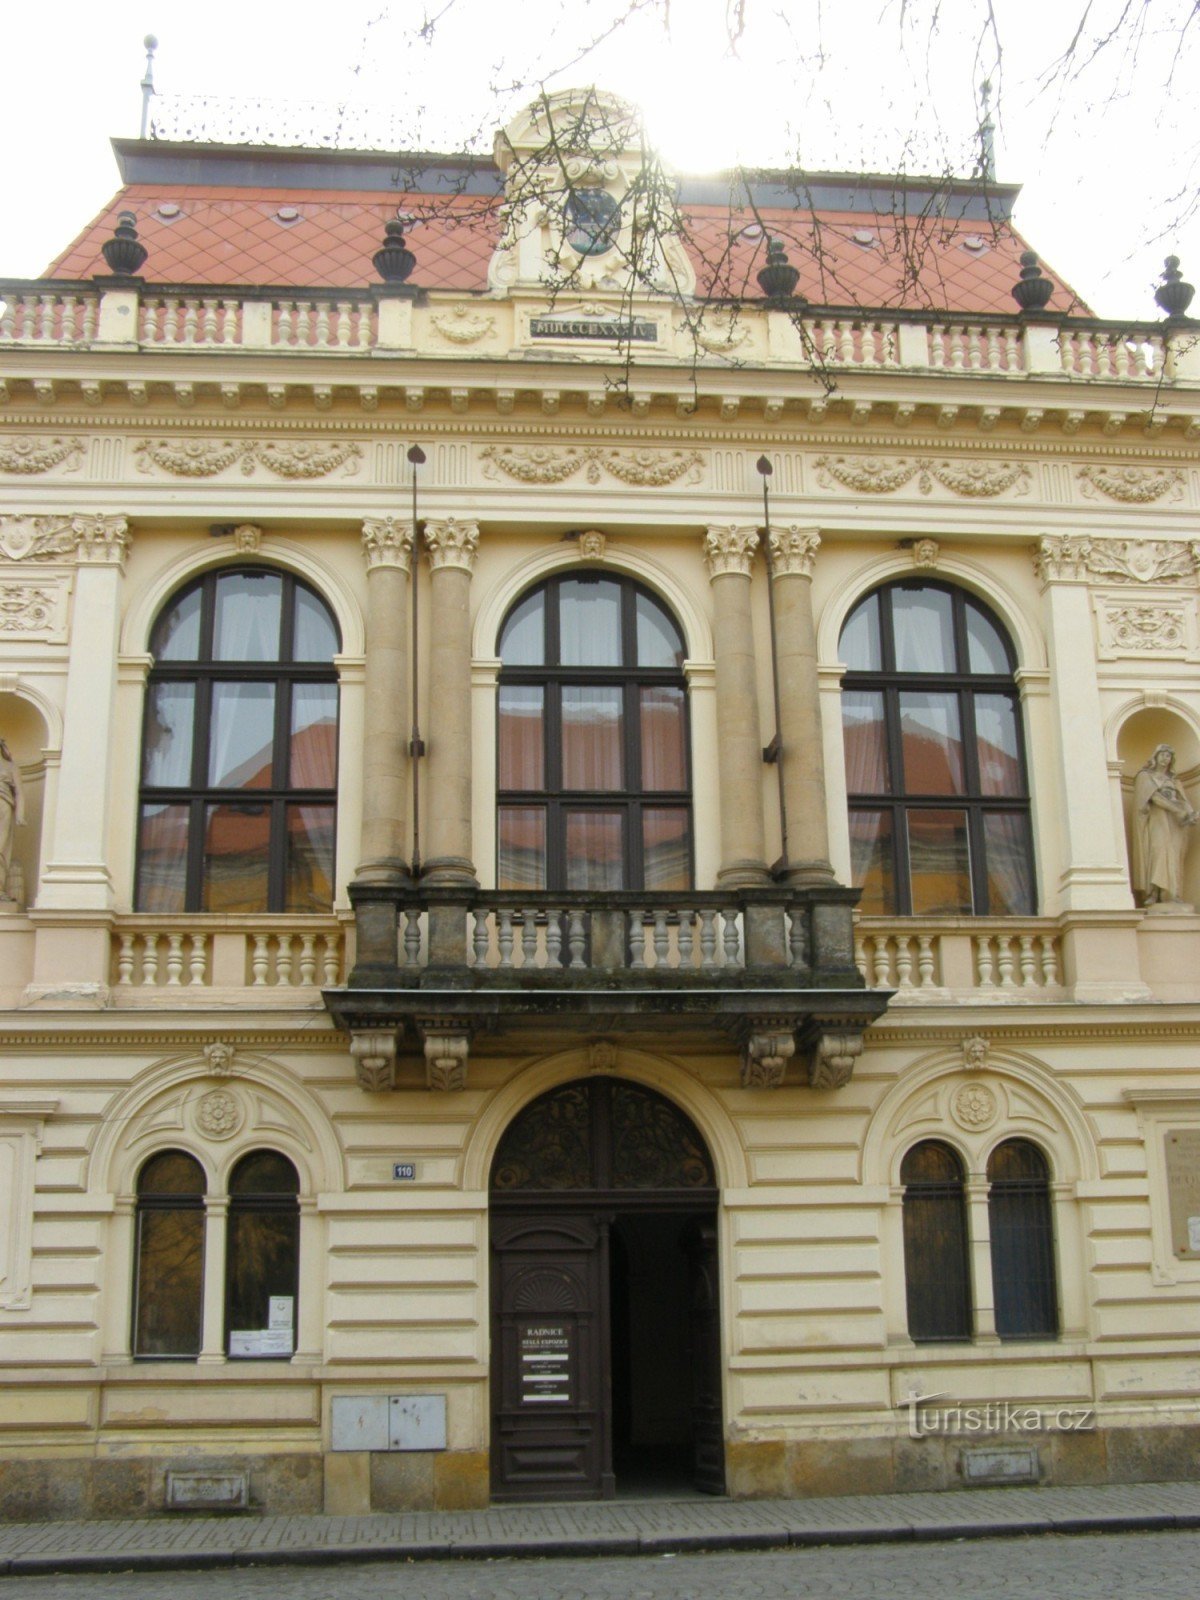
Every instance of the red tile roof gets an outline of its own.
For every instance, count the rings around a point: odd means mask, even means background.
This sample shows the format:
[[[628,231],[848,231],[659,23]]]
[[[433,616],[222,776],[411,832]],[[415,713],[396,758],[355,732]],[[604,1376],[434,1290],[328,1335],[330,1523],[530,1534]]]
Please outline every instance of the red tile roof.
[[[1019,254],[1028,247],[1008,222],[773,208],[739,211],[716,205],[690,205],[691,236],[687,242],[702,293],[759,296],[755,275],[765,261],[765,242],[759,225],[782,238],[801,275],[798,292],[815,305],[934,308],[970,315],[1015,312],[1010,290],[1019,273]],[[100,250],[122,210],[135,212],[139,236],[150,252],[142,273],[150,282],[178,284],[353,289],[378,281],[370,259],[382,242],[385,222],[397,215],[397,195],[382,192],[134,183],[124,188],[46,271],[49,278],[79,280],[107,271]],[[447,198],[406,194],[400,208],[416,215],[407,242],[418,258],[411,282],[418,287],[482,291],[487,288],[487,267],[500,228],[493,200],[465,195]],[[1088,315],[1088,307],[1058,278],[1052,310]],[[293,221],[279,216],[290,208],[299,214]],[[179,208],[176,215],[163,214],[162,206]]]

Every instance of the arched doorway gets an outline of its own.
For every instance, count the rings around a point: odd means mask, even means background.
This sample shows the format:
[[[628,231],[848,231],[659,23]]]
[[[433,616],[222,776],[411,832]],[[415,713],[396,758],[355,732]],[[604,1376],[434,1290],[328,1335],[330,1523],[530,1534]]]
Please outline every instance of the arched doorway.
[[[567,1083],[537,1098],[516,1117],[502,1138],[492,1168],[490,1190],[492,1338],[492,1486],[495,1499],[597,1498],[674,1486],[724,1493],[715,1175],[705,1140],[688,1117],[656,1091],[622,1080],[598,1077]]]

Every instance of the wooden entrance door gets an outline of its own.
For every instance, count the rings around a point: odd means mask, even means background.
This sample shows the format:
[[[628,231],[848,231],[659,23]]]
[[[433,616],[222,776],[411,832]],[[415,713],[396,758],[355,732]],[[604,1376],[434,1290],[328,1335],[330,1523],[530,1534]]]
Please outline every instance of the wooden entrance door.
[[[672,1313],[686,1319],[692,1378],[691,1433],[695,1485],[710,1492],[725,1492],[715,1215],[716,1191],[708,1148],[690,1120],[661,1095],[621,1080],[594,1079],[564,1086],[532,1103],[513,1123],[499,1146],[492,1174],[492,1479],[495,1499],[602,1498],[614,1494],[609,1233],[618,1215],[635,1226],[639,1215],[659,1214],[679,1217],[690,1291]],[[656,1330],[648,1326],[637,1335],[653,1340]]]

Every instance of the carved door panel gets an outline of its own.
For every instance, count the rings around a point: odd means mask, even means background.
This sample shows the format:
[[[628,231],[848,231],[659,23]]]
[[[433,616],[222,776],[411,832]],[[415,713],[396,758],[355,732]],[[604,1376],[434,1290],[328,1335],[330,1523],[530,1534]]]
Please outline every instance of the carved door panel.
[[[724,1437],[722,1403],[722,1368],[720,1352],[720,1312],[717,1237],[715,1225],[709,1221],[697,1221],[688,1233],[687,1248],[689,1265],[692,1390],[692,1480],[695,1488],[703,1492],[721,1495],[725,1493]]]
[[[548,1498],[579,1499],[612,1496],[614,1486],[611,1459],[608,1382],[607,1227],[595,1217],[528,1213],[494,1218],[492,1230],[493,1416],[492,1460],[493,1494],[496,1499]]]

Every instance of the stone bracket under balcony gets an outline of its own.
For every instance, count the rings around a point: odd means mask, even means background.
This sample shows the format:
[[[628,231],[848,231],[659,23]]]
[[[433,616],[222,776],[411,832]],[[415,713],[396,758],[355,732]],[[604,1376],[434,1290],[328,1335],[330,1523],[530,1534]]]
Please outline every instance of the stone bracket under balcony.
[[[739,1052],[744,1087],[778,1087],[794,1059],[811,1087],[828,1090],[848,1082],[866,1028],[886,1010],[891,991],[867,988],[855,962],[852,917],[857,892],[837,886],[801,890],[771,886],[728,893],[554,895],[371,884],[354,886],[358,959],[345,987],[324,990],[325,1003],[337,1024],[350,1033],[359,1082],[369,1090],[393,1089],[405,1075],[402,1054],[424,1061],[423,1086],[448,1090],[464,1087],[472,1041],[507,1039],[529,1049],[543,1035],[607,1036],[618,1033],[703,1042],[718,1034]]]

